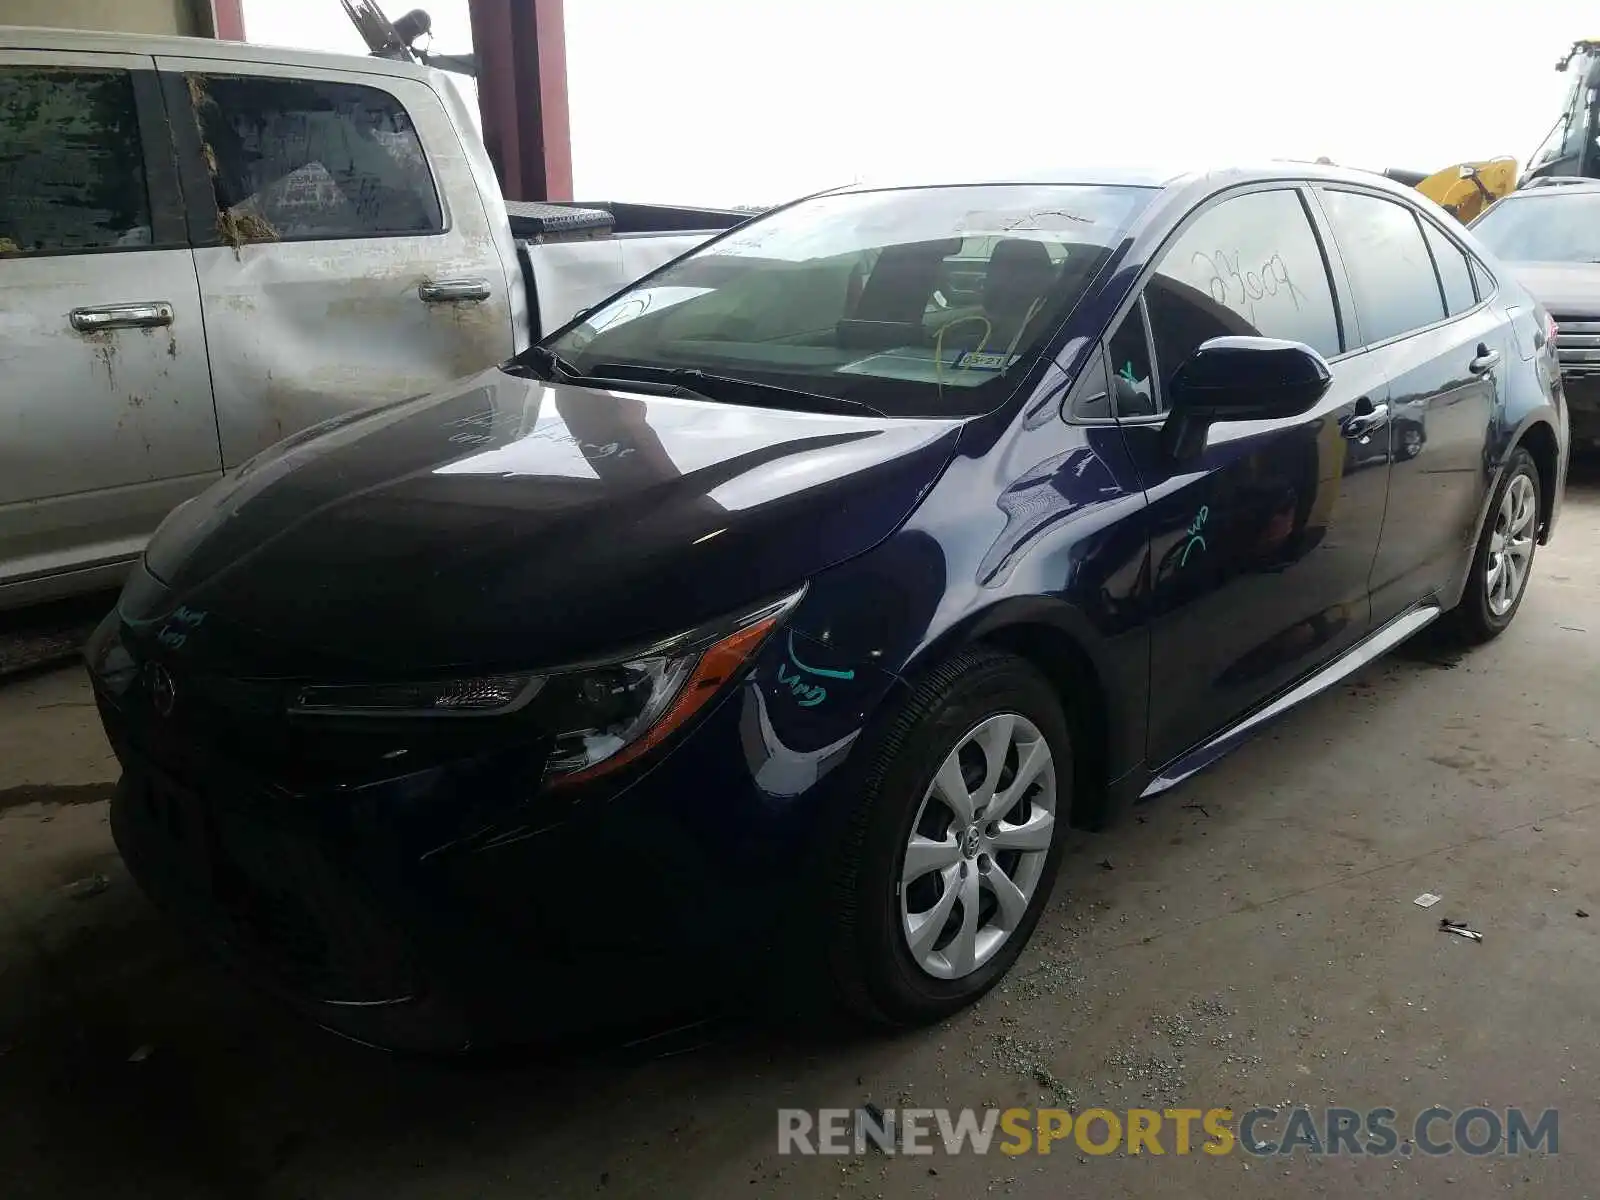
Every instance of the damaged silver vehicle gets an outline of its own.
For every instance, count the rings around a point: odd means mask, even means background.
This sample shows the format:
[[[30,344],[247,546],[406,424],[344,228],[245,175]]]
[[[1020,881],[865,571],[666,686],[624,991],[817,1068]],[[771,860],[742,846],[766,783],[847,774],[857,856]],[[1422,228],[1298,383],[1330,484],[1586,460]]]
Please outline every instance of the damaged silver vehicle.
[[[539,336],[750,213],[648,205],[507,205],[468,106],[446,73],[412,61],[325,55],[215,41],[0,27],[0,428],[0,610],[118,584],[166,513],[271,444],[326,419],[422,393],[510,358]]]

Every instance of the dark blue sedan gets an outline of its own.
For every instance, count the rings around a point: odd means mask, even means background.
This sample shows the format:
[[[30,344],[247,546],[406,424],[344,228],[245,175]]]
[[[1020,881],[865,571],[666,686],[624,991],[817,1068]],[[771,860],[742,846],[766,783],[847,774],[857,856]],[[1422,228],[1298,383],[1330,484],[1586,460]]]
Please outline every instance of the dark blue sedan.
[[[1068,827],[1094,827],[1210,763],[1256,727],[1441,618],[1475,642],[1509,626],[1562,501],[1568,429],[1548,315],[1442,210],[1375,175],[1283,164],[1170,178],[1060,173],[1039,180],[834,191],[764,215],[652,274],[513,361],[435,394],[342,418],[275,446],[169,517],[88,652],[99,705],[125,773],[112,809],[117,844],[147,893],[241,969],[329,1027],[374,1044],[443,1050],[610,1021],[638,1004],[762,983],[896,1026],[935,1021],[974,1000],[1011,968],[1040,919]]]

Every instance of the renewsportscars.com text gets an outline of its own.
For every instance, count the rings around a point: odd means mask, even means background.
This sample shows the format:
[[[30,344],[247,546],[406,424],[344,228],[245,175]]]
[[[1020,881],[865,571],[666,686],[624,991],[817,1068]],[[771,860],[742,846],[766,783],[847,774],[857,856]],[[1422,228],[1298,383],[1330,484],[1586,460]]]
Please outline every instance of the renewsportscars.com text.
[[[1475,1156],[1559,1152],[1559,1111],[1550,1108],[1534,1114],[1515,1107],[1499,1111],[1476,1105],[1458,1111],[1436,1106],[1421,1111],[1405,1126],[1395,1108],[1251,1108],[1238,1113],[1230,1107],[1069,1111],[1061,1108],[959,1109],[946,1108],[778,1110],[778,1150],[780,1154],[861,1155],[871,1149],[887,1154],[1006,1154],[1049,1154],[1057,1146],[1082,1154],[1227,1155],[1241,1152],[1258,1157],[1303,1155],[1432,1156],[1459,1153]]]

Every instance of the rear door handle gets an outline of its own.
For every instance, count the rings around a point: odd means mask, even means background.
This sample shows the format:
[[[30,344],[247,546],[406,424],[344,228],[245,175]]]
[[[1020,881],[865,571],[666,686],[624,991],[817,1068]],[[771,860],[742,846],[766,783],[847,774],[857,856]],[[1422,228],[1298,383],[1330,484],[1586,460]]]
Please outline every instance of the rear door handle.
[[[479,302],[489,299],[492,293],[490,283],[483,278],[454,278],[423,282],[419,287],[419,297],[426,303],[463,302]]]
[[[1345,419],[1342,425],[1343,436],[1352,440],[1359,440],[1384,427],[1389,419],[1389,408],[1387,402],[1376,406],[1366,405]]]
[[[169,327],[174,321],[174,307],[168,302],[143,302],[74,309],[69,313],[69,320],[73,329],[83,334],[119,329]]]
[[[1475,374],[1484,374],[1495,368],[1501,360],[1501,353],[1496,350],[1491,350],[1480,344],[1476,357],[1471,360],[1469,367],[1470,371]]]

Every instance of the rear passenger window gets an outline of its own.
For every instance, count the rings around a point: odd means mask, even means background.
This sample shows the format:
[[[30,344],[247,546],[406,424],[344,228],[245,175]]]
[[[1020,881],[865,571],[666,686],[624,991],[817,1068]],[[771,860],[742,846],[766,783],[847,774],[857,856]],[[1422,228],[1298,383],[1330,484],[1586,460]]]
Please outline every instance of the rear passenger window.
[[[1461,250],[1432,223],[1424,221],[1422,225],[1439,274],[1448,313],[1453,316],[1472,308],[1476,302],[1471,269],[1466,254]]]
[[[304,239],[342,239],[440,232],[443,226],[441,206],[421,144],[407,112],[393,96],[377,88],[341,83],[270,78],[190,75],[189,90],[199,121],[207,164],[213,178],[223,236],[232,243]]]
[[[1156,365],[1164,382],[1207,339],[1229,335],[1265,336],[1302,342],[1330,358],[1342,351],[1339,324],[1325,260],[1299,194],[1291,189],[1244,194],[1225,200],[1204,211],[1168,249],[1144,293],[1154,340]]]
[[[128,72],[46,68],[0,67],[0,235],[0,255],[8,255],[147,246],[152,242],[151,217],[132,80]]]
[[[1444,304],[1429,252],[1412,210],[1396,202],[1364,194],[1340,191],[1323,191],[1323,201],[1351,281],[1363,342],[1369,345],[1433,324],[1445,316]]]

